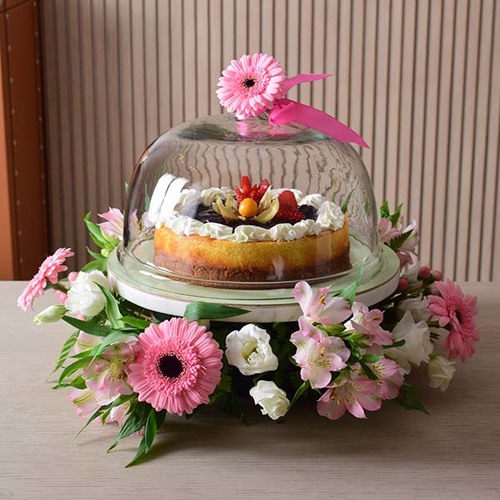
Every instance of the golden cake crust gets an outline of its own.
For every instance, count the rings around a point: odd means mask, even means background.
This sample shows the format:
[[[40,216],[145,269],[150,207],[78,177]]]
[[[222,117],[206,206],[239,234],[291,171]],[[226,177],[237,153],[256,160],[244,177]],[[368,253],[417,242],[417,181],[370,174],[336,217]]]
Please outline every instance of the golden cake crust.
[[[181,279],[192,280],[197,284],[216,287],[235,288],[252,288],[251,282],[265,283],[264,288],[282,287],[279,281],[295,281],[303,279],[312,279],[337,273],[350,268],[349,255],[349,232],[347,218],[345,218],[343,227],[337,230],[324,230],[318,235],[313,235],[290,241],[270,241],[234,242],[196,235],[190,236],[179,235],[165,226],[155,229],[154,236],[155,260],[156,265],[167,269]]]

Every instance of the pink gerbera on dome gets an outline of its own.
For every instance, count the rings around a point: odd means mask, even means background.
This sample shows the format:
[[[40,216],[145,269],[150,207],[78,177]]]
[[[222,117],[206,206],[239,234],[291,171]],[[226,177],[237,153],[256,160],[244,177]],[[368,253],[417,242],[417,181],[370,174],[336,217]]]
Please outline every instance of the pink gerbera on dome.
[[[256,117],[272,107],[274,100],[283,96],[284,90],[283,84],[286,78],[285,70],[276,60],[267,54],[244,55],[238,60],[233,60],[229,66],[223,71],[218,83],[219,87],[216,92],[222,106],[235,115],[240,119]]]
[[[152,324],[138,337],[135,362],[129,365],[128,382],[139,396],[139,400],[148,402],[158,411],[165,410],[170,413],[176,413],[180,415],[184,412],[191,413],[199,404],[208,403],[210,396],[220,381],[222,365],[222,352],[210,332],[195,322],[190,322],[184,318],[173,318],[158,325]]]
[[[428,297],[428,308],[431,313],[437,317],[440,327],[447,327],[451,330],[445,341],[444,347],[449,350],[450,358],[460,357],[463,362],[471,357],[475,350],[475,345],[479,338],[479,332],[474,317],[477,313],[477,298],[472,295],[464,294],[460,287],[454,281],[448,280],[447,281],[434,283],[434,286],[439,295],[433,295]]]
[[[46,258],[42,264],[41,264],[37,273],[32,279],[17,300],[18,307],[25,311],[31,306],[35,298],[43,295],[45,289],[47,285],[47,281],[53,284],[57,283],[59,273],[63,272],[67,270],[67,266],[63,265],[66,259],[74,255],[74,252],[67,248],[59,248],[54,254]]]

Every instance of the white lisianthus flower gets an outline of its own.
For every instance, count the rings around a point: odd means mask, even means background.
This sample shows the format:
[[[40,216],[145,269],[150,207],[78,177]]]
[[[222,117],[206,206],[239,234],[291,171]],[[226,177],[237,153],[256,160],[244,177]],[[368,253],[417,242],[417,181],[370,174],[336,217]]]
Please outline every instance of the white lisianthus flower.
[[[276,420],[286,414],[290,406],[290,402],[286,396],[286,393],[273,382],[269,381],[260,380],[249,392],[255,403],[262,407],[261,411],[263,415],[268,415],[271,419]]]
[[[433,346],[430,339],[430,332],[427,323],[423,321],[415,322],[411,314],[408,310],[397,324],[392,331],[394,343],[400,340],[406,341],[403,345],[399,347],[390,348],[385,350],[385,355],[394,360],[399,364],[404,374],[411,372],[411,363],[417,366],[422,362],[429,362],[429,357],[433,350]]]
[[[448,386],[456,371],[456,362],[450,360],[446,357],[442,355],[433,355],[431,358],[427,366],[427,372],[429,385],[433,388],[443,391],[447,390]]]
[[[110,290],[112,288],[111,284],[104,274],[100,271],[92,271],[89,273],[83,272],[79,272],[77,277],[73,282],[67,294],[67,298],[64,304],[68,311],[68,315],[75,316],[82,315],[86,317],[92,317],[98,314],[105,306],[105,296],[97,285],[100,285]]]
[[[428,309],[428,301],[426,297],[417,297],[403,300],[397,305],[397,309],[402,317],[406,311],[411,312],[413,319],[418,322],[421,321],[427,321],[430,319],[431,315]]]
[[[247,324],[242,329],[231,332],[226,339],[226,349],[225,353],[230,365],[237,367],[243,375],[252,375],[274,370],[278,369],[278,359],[271,349],[270,342],[270,336],[266,331],[252,324]]]
[[[61,305],[51,305],[45,309],[35,316],[34,320],[33,320],[35,324],[40,325],[46,323],[50,323],[59,321],[66,313],[66,308]]]

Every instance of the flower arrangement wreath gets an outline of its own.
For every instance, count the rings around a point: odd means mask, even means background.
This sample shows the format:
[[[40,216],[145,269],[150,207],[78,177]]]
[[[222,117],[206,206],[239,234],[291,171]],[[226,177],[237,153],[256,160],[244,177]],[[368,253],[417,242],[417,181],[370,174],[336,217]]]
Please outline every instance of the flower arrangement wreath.
[[[117,423],[119,429],[110,451],[124,438],[139,432],[142,437],[137,453],[129,465],[133,465],[151,449],[158,429],[168,414],[188,415],[204,404],[215,405],[245,421],[241,397],[246,394],[260,407],[263,414],[274,420],[283,419],[299,398],[306,398],[315,404],[319,414],[335,421],[347,412],[358,418],[366,418],[366,412],[380,409],[384,400],[393,400],[409,409],[426,410],[417,392],[405,379],[414,366],[426,364],[429,386],[445,391],[459,364],[473,355],[479,335],[475,320],[477,299],[465,293],[451,280],[443,281],[441,272],[419,265],[417,260],[418,230],[415,222],[405,225],[400,204],[392,214],[386,201],[381,207],[378,228],[380,241],[398,254],[401,266],[399,284],[395,292],[372,308],[355,301],[357,283],[345,288],[339,296],[332,296],[328,288],[312,289],[307,282],[298,282],[291,292],[303,312],[296,322],[244,325],[218,321],[248,312],[223,305],[198,302],[188,304],[183,317],[173,317],[140,308],[117,294],[107,276],[107,260],[122,238],[124,223],[121,211],[114,208],[99,216],[105,221],[95,224],[87,215],[84,221],[99,252],[88,250],[93,259],[78,272],[63,273],[68,270],[65,260],[75,255],[69,248],[61,248],[45,260],[17,301],[22,311],[31,308],[35,299],[52,289],[60,303],[49,307],[35,316],[34,323],[41,324],[62,320],[76,328],[63,345],[54,370],[60,372],[55,388],[70,388],[70,399],[86,422]],[[268,113],[269,120],[284,123],[283,110],[293,108],[292,119],[306,124],[310,116],[338,140],[353,141],[355,133],[332,117],[282,97],[292,84],[323,78],[329,75],[302,75],[286,80],[280,66],[268,55],[256,54],[232,62],[221,78],[218,93],[223,105],[242,118]]]

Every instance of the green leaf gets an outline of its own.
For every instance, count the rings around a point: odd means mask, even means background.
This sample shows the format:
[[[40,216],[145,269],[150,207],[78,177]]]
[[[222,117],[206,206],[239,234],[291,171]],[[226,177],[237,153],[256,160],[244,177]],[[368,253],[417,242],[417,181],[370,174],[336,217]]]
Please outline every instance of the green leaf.
[[[364,363],[368,363],[372,364],[377,362],[382,359],[382,356],[378,356],[374,354],[365,354],[364,356],[363,354],[362,360]]]
[[[407,382],[404,382],[400,389],[399,396],[394,400],[402,406],[407,409],[415,410],[419,410],[424,412],[429,415],[429,413],[424,406],[419,395],[412,385]]]
[[[358,266],[355,280],[349,285],[340,291],[339,295],[350,303],[352,304],[354,301],[356,296],[357,290],[360,280],[363,268],[364,268],[364,260]]]
[[[378,380],[378,376],[362,361],[360,359],[360,364],[363,370],[368,377],[369,378],[372,380]]]
[[[72,326],[80,330],[92,335],[105,337],[105,336],[109,335],[112,330],[109,326],[99,325],[89,321],[85,321],[75,318],[64,315],[62,319]]]
[[[60,354],[55,367],[52,373],[56,372],[57,370],[61,368],[68,357],[71,351],[77,340],[79,334],[79,330],[77,330],[68,338],[61,349]]]
[[[390,345],[384,345],[383,347],[384,349],[388,349],[402,346],[406,343],[405,339],[401,339],[397,341],[395,341]]]
[[[84,216],[84,222],[87,228],[92,239],[97,246],[101,248],[105,248],[108,242],[102,233],[101,228],[90,220],[90,211]]]
[[[192,321],[203,319],[216,319],[227,318],[241,315],[247,313],[247,310],[231,307],[220,304],[216,304],[199,301],[191,303],[187,306],[184,315],[185,318]]]
[[[98,286],[105,297],[106,301],[105,307],[106,315],[110,322],[113,329],[122,329],[124,326],[122,319],[123,316],[120,311],[118,301],[114,296],[107,288],[102,286],[98,284]]]
[[[355,190],[351,190],[347,195],[343,201],[341,207],[342,213],[346,213],[348,206],[350,200],[354,191]]]
[[[151,448],[157,433],[158,428],[160,427],[163,422],[165,418],[166,412],[164,411],[158,413],[152,408],[147,419],[144,431],[144,435],[137,452],[133,460],[126,465],[127,468],[137,463],[137,461],[145,455]]]
[[[324,331],[328,333],[329,336],[341,336],[341,335],[345,330],[345,326],[341,324],[323,325],[314,323],[313,326],[316,326]]]
[[[308,380],[302,383],[296,391],[294,395],[290,404],[290,407],[294,405],[294,404],[305,392],[310,386],[310,384]]]
[[[85,389],[86,385],[85,381],[81,375],[80,375],[71,381],[67,383],[60,383],[53,387],[53,389],[65,388],[66,387],[71,387],[79,389]]]
[[[63,387],[63,382],[66,378],[70,376],[78,370],[87,367],[90,362],[94,359],[90,356],[87,356],[76,361],[67,366],[61,373],[57,384],[52,388],[57,389]]]
[[[90,272],[96,270],[100,271],[104,273],[107,271],[107,258],[99,254],[99,258],[95,260],[92,260],[82,267],[81,271],[86,272]],[[87,246],[87,251],[91,251],[88,248]]]
[[[100,416],[104,414],[113,408],[122,404],[137,396],[134,394],[131,395],[121,395],[112,402],[106,405],[100,406],[91,416],[80,430],[77,435],[81,434],[85,428],[87,428],[90,423]]]
[[[390,212],[389,205],[387,200],[385,200],[381,206],[380,210],[380,214],[382,218],[390,218]]]
[[[148,404],[140,403],[133,406],[130,410],[127,418],[120,429],[120,430],[114,441],[107,451],[109,452],[113,450],[121,440],[137,432],[145,426],[151,408]]]
[[[401,215],[401,210],[403,205],[402,203],[398,205],[395,212],[390,217],[391,222],[393,227],[396,227],[397,224],[400,219]]]
[[[396,251],[400,249],[401,247],[409,237],[413,234],[413,230],[410,230],[396,237],[391,239],[388,245],[392,250]]]
[[[126,333],[122,331],[118,330],[114,330],[97,346],[93,349],[92,349],[91,353],[95,359],[96,357],[101,355],[109,346],[120,341],[123,341],[131,337],[135,337],[137,335],[130,333]]]
[[[143,330],[149,327],[151,323],[145,320],[131,316],[125,316],[121,318],[123,322],[124,323],[140,330]]]

